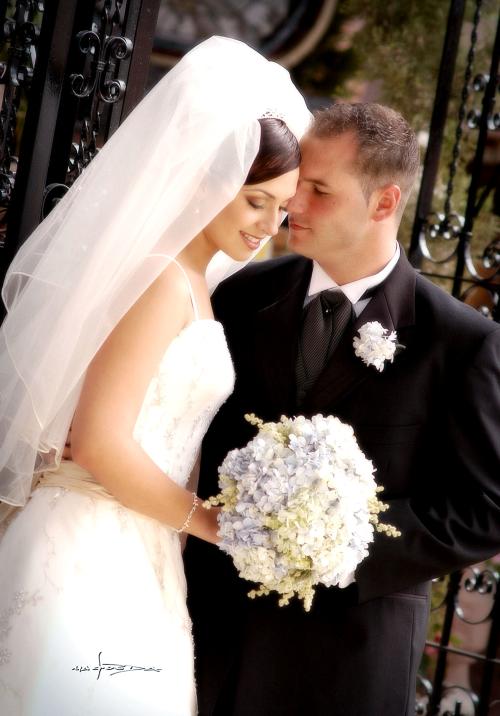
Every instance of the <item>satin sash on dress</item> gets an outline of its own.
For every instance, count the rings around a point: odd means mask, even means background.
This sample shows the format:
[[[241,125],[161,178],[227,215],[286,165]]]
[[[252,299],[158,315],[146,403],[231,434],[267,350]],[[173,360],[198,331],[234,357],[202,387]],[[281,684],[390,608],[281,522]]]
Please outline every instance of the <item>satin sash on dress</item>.
[[[59,468],[55,471],[48,471],[35,476],[33,480],[32,491],[41,487],[58,487],[64,489],[68,489],[86,494],[92,496],[117,501],[115,497],[105,489],[103,485],[97,482],[91,474],[79,465],[70,460],[62,460]],[[0,527],[2,533],[6,528],[8,522],[21,507],[11,505],[4,503],[0,503]]]
[[[84,493],[91,496],[101,497],[105,499],[116,500],[116,498],[86,470],[71,460],[63,460],[57,471],[48,471],[41,474],[35,486],[35,489],[47,486],[64,488]]]

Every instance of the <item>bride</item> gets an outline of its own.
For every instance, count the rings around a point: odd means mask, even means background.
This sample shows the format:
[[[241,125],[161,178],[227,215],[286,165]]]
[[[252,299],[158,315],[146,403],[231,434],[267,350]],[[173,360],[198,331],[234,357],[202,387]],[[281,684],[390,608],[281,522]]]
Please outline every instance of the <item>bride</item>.
[[[183,532],[217,543],[217,510],[204,510],[186,484],[205,432],[216,411],[232,390],[234,375],[221,324],[213,319],[209,293],[223,277],[243,266],[278,227],[288,199],[294,194],[300,157],[297,141],[308,125],[309,112],[286,72],[238,41],[214,37],[192,50],[148,95],[111,138],[77,182],[21,248],[9,270],[2,294],[9,311],[0,335],[0,495],[4,512],[0,547],[0,713],[10,716],[81,716],[182,716],[196,713],[192,641],[178,533]],[[72,423],[72,461],[60,459]]]

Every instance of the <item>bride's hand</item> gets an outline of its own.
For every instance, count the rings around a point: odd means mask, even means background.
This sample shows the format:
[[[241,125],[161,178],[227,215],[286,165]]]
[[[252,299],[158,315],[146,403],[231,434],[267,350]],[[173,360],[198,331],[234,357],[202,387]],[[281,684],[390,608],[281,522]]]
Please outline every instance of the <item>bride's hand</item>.
[[[208,521],[208,532],[207,537],[205,537],[206,540],[215,545],[220,541],[220,537],[218,536],[219,526],[218,522],[217,517],[221,511],[221,507],[212,507],[207,510],[205,508],[201,507],[202,510],[207,513]]]

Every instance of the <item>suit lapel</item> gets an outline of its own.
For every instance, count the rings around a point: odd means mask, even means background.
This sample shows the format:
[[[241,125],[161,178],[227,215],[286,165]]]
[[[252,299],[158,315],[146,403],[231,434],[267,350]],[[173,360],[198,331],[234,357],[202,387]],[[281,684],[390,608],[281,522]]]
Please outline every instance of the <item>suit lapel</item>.
[[[339,401],[348,393],[367,379],[376,375],[375,368],[366,365],[354,354],[353,339],[361,326],[370,321],[377,321],[390,332],[414,325],[415,301],[415,285],[416,275],[401,249],[401,256],[394,269],[388,277],[378,288],[367,306],[346,331],[339,345],[303,403],[301,410],[308,414],[320,411]],[[389,363],[385,369],[391,368]]]
[[[295,366],[298,337],[302,316],[304,297],[309,283],[312,270],[312,262],[301,259],[294,276],[290,276],[290,282],[286,288],[281,290],[278,300],[260,310],[257,315],[255,344],[256,348],[256,364],[260,367],[266,399],[265,403],[270,406],[270,416],[276,417],[284,413],[291,414],[295,408]]]

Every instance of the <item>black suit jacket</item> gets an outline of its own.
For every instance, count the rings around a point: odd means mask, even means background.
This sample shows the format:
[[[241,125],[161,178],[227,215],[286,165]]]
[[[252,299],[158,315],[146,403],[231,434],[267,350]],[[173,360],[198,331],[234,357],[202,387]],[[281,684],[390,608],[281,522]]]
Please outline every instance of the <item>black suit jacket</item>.
[[[347,332],[300,409],[301,415],[332,414],[353,425],[360,446],[376,467],[376,478],[391,509],[383,517],[400,528],[403,536],[395,540],[378,534],[368,556],[356,570],[356,585],[345,590],[319,588],[309,615],[296,605],[281,610],[272,596],[251,602],[245,594],[252,585],[238,578],[229,558],[211,546],[190,538],[185,553],[189,605],[194,624],[201,713],[214,713],[241,714],[302,714],[301,700],[307,691],[306,712],[347,716],[401,716],[412,713],[414,678],[425,639],[427,580],[493,555],[500,549],[500,325],[488,321],[416,273],[402,253],[397,265]],[[305,294],[313,264],[302,257],[292,256],[251,266],[221,286],[214,297],[215,316],[223,322],[236,371],[236,388],[213,422],[203,446],[199,493],[204,497],[217,492],[217,468],[229,449],[245,444],[255,432],[243,419],[244,412],[253,412],[267,421],[296,414],[294,373],[298,335]],[[355,356],[352,341],[360,325],[375,320],[396,333],[403,348],[381,373]],[[308,648],[318,653],[316,659],[298,657],[300,670],[287,662],[286,653],[302,654]],[[271,671],[278,686],[255,684]]]

